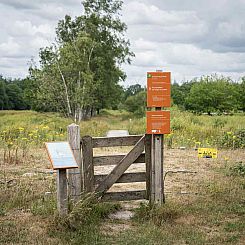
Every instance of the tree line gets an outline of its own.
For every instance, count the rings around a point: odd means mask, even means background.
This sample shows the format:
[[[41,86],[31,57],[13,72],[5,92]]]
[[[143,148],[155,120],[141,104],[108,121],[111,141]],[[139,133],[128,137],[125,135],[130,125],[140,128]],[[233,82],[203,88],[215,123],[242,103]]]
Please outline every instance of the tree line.
[[[181,83],[173,82],[171,88],[172,105],[178,106],[182,110],[188,110],[197,113],[205,113],[209,114],[214,113],[234,112],[239,111],[245,111],[245,77],[241,78],[240,81],[233,81],[229,78],[215,75],[205,76]],[[0,110],[19,110],[32,109],[40,111],[50,111],[57,112],[56,108],[44,108],[40,106],[37,109],[35,98],[29,95],[32,91],[30,78],[20,79],[7,79],[0,75]],[[125,87],[118,85],[115,93],[116,97],[113,102],[109,97],[111,102],[106,105],[100,107],[100,108],[117,109],[123,109],[135,114],[137,116],[142,116],[145,114],[146,102],[146,87],[139,84],[136,84]]]
[[[173,82],[171,88],[171,93],[172,105],[176,105],[182,110],[186,110],[191,111],[195,113],[206,113],[210,115],[213,113],[228,113],[240,111],[245,111],[245,77],[243,77],[238,81],[232,81],[229,77],[219,76],[215,74],[208,76],[203,76],[200,78],[196,78],[186,82],[182,83]],[[146,103],[146,89],[138,85],[133,85],[132,88],[137,87],[138,88],[136,93],[127,97],[124,104],[125,109],[138,115],[144,115],[145,111]],[[128,89],[130,90],[130,86]]]
[[[0,109],[3,110],[23,110],[30,109],[30,105],[29,101],[26,100],[25,93],[25,89],[26,79],[10,79],[4,78],[1,74],[0,76]]]
[[[182,110],[187,110],[196,113],[206,113],[210,115],[212,113],[227,113],[239,111],[245,111],[245,77],[241,78],[240,81],[233,81],[229,78],[215,75],[205,76],[181,83],[173,82],[171,88],[171,93],[172,105],[178,106]],[[37,106],[37,102],[31,93],[33,89],[29,86],[34,83],[29,78],[21,79],[7,79],[0,75],[0,110],[22,110],[31,109],[39,111],[50,111],[57,112],[57,110],[51,106],[46,108],[41,106]],[[111,96],[115,96],[113,101],[104,106],[100,106],[100,109],[104,108],[113,109],[123,109],[135,114],[137,116],[142,116],[145,114],[146,102],[146,87],[139,84],[135,84],[127,87],[117,85],[116,91],[113,91]]]

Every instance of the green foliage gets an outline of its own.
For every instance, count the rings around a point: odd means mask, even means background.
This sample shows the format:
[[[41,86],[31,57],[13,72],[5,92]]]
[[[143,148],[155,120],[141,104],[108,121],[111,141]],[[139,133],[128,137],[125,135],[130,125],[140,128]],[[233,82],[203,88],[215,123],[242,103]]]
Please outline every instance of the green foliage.
[[[223,147],[236,149],[234,148],[244,148],[245,146],[245,129],[240,129],[242,130],[236,130],[235,132],[229,131],[224,133],[222,137],[221,136],[220,145]]]
[[[138,222],[151,222],[155,225],[160,226],[164,224],[165,223],[170,223],[172,222],[180,216],[180,208],[175,205],[168,203],[164,205],[159,207],[155,206],[152,206],[148,204],[141,203],[139,208],[136,209],[135,212],[134,220]]]
[[[199,82],[194,84],[191,88],[190,92],[185,101],[186,105],[186,109],[192,110],[196,112],[206,112],[209,114],[216,111],[221,112],[227,112],[239,109],[239,102],[237,97],[238,93],[234,86],[231,82],[229,78],[214,76],[206,77],[202,77]]]
[[[24,93],[25,87],[25,79],[20,80],[16,79],[15,80],[7,79],[3,78],[0,74],[0,110],[10,110],[8,109],[21,110],[27,109],[29,108],[29,104],[25,99]]]
[[[125,109],[128,111],[133,113],[137,116],[143,116],[145,115],[146,101],[146,93],[145,91],[141,91],[133,95],[128,97],[125,102]]]
[[[5,83],[1,78],[0,81],[0,109],[2,110],[8,108],[8,97],[6,91],[6,87]]]
[[[81,200],[77,203],[75,205],[72,209],[72,210],[65,219],[58,220],[59,224],[57,224],[62,226],[62,228],[73,230],[79,230],[83,227],[90,224],[96,224],[113,212],[120,209],[120,205],[119,204],[107,203],[100,202],[98,198],[95,193],[86,193],[81,196]],[[55,219],[55,224],[56,224],[56,220]]]
[[[111,203],[103,203],[99,201],[94,193],[89,193],[83,195],[78,203],[74,206],[72,211],[65,217],[53,216],[52,222],[49,226],[49,229],[52,236],[58,237],[69,242],[70,242],[71,237],[74,244],[102,244],[102,241],[106,240],[102,235],[100,231],[100,226],[104,219],[108,217],[109,214],[114,212],[120,209],[120,205]]]
[[[29,95],[34,109],[45,111],[58,111],[68,116],[72,116],[77,120],[88,117],[94,114],[96,109],[98,113],[101,108],[116,108],[122,97],[122,88],[117,83],[125,79],[125,75],[120,66],[124,63],[130,63],[130,58],[134,55],[129,49],[129,41],[124,38],[124,34],[126,30],[126,25],[120,20],[119,15],[122,5],[122,1],[113,0],[93,1],[86,0],[82,2],[85,10],[84,14],[73,19],[67,15],[64,20],[59,21],[56,31],[58,43],[55,45],[41,49],[40,54],[40,59],[41,69],[37,69],[35,65],[30,67],[30,74]]]
[[[191,87],[197,82],[194,80],[192,81],[183,83],[182,85],[177,84],[179,83],[174,82],[171,87],[171,97],[173,101],[174,104],[179,106],[182,109],[186,108],[185,107],[185,100],[189,93],[191,89]]]
[[[140,84],[133,84],[135,85],[131,85],[125,89],[124,93],[124,97],[126,100],[129,96],[133,96],[137,94],[142,91],[144,91],[144,90],[143,86],[142,88]]]
[[[174,104],[178,105],[180,109],[185,109],[190,110],[197,113],[206,113],[210,114],[215,112],[220,113],[227,112],[231,112],[239,110],[244,110],[245,86],[245,81],[243,77],[240,82],[235,82],[228,78],[223,76],[213,75],[210,76],[204,76],[199,79],[194,79],[189,82],[186,82],[180,85],[175,82],[172,86],[171,93]]]
[[[230,175],[235,176],[245,177],[245,164],[243,162],[239,162],[237,163],[229,169],[230,171]]]

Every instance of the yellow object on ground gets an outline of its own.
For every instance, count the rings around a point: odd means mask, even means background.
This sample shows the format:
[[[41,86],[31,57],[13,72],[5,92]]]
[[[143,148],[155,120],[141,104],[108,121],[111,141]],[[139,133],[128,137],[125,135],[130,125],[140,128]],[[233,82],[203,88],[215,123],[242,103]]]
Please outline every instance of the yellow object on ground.
[[[217,158],[218,151],[216,150],[218,149],[212,148],[198,148],[198,157],[201,158]]]

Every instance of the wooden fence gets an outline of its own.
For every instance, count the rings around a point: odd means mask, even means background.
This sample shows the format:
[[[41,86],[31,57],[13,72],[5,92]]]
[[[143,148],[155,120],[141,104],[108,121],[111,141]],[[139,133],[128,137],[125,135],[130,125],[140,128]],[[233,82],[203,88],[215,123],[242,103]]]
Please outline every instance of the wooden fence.
[[[108,201],[115,200],[120,201],[131,200],[148,199],[149,179],[150,178],[149,165],[150,161],[146,160],[151,158],[147,155],[150,151],[146,149],[148,144],[146,142],[149,138],[142,135],[136,136],[110,137],[94,137],[86,136],[81,138],[81,146],[83,177],[83,187],[85,192],[96,192],[101,193],[102,199]],[[112,147],[120,147],[122,146],[134,146],[129,152],[128,154],[122,155],[111,155],[93,156],[93,148]],[[108,191],[114,183],[134,183],[136,182],[146,182],[146,189],[134,191],[132,190],[121,192],[112,192]],[[104,166],[107,165],[115,165],[114,169],[108,174],[94,175],[94,167],[99,166]],[[146,167],[144,172],[124,173],[130,165],[136,163],[145,163]]]
[[[80,127],[75,124],[68,125],[68,139],[79,167],[78,169],[70,169],[67,171],[68,177],[68,192],[71,199],[78,202],[82,193],[93,192],[100,194],[103,200],[132,200],[147,199],[152,203],[161,205],[164,201],[163,170],[163,136],[159,135],[153,135],[148,134],[144,135],[138,135],[118,137],[97,137],[85,136],[80,139]],[[120,147],[122,146],[131,146],[132,149],[125,155],[113,155],[93,156],[93,148],[113,147]],[[116,183],[133,183],[136,182],[146,182],[146,188],[142,190],[131,190],[123,192],[109,192],[112,185]],[[107,175],[103,174],[97,175],[94,174],[94,166],[113,165],[115,166],[111,172]],[[145,163],[145,172],[125,173],[130,166],[130,165],[137,163]]]

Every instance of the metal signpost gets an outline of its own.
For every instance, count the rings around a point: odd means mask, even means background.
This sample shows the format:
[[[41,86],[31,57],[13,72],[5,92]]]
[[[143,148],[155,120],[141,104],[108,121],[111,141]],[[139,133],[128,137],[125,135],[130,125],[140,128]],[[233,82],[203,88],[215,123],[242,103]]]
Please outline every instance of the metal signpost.
[[[51,163],[54,170],[57,170],[57,205],[60,215],[66,215],[68,211],[68,205],[67,184],[67,169],[78,168],[78,166],[74,156],[71,148],[68,142],[50,142],[45,144],[48,153],[49,159]]]
[[[150,109],[155,108],[155,110],[147,111],[146,115],[147,119],[147,134],[151,134],[151,163],[150,170],[151,168],[150,183],[150,203],[160,205],[164,203],[164,199],[163,164],[163,156],[164,138],[164,134],[170,134],[170,111],[162,111],[162,107],[170,107],[171,103],[170,95],[171,81],[171,73],[169,72],[155,71],[157,72],[147,72],[147,108]]]

